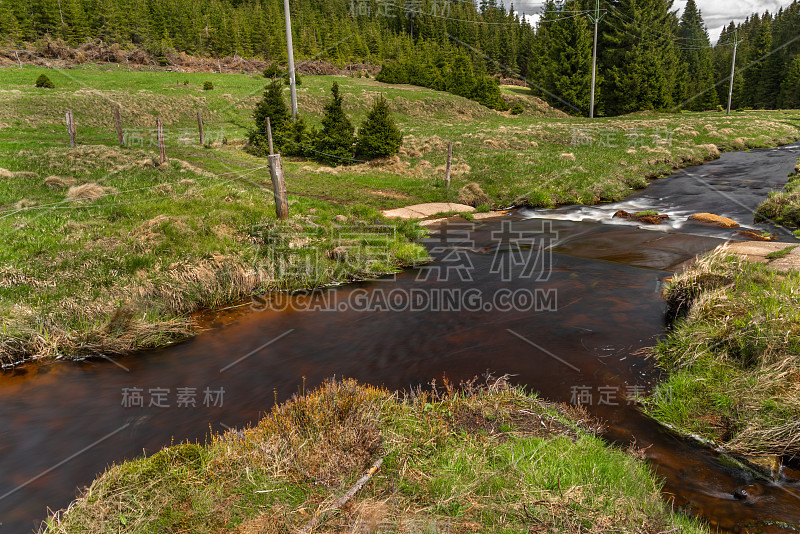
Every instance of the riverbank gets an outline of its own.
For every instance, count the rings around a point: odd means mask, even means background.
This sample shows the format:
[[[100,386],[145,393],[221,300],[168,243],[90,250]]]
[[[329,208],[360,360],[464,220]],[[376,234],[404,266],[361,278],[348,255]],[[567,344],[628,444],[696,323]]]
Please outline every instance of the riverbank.
[[[755,216],[756,222],[764,221],[784,226],[793,230],[795,236],[800,237],[800,159],[790,176],[784,191],[772,193],[759,207]]]
[[[388,222],[376,211],[418,203],[458,201],[460,189],[474,183],[493,207],[516,205],[549,206],[574,202],[593,203],[621,199],[653,178],[718,156],[719,150],[775,145],[795,140],[800,122],[799,112],[741,112],[728,117],[717,113],[663,115],[645,114],[593,121],[569,117],[551,109],[520,87],[504,87],[507,98],[524,103],[523,115],[499,113],[459,97],[415,87],[383,85],[371,79],[327,76],[305,76],[299,97],[301,113],[310,124],[318,124],[332,81],[339,81],[345,96],[345,108],[355,124],[361,121],[377,94],[386,96],[406,139],[398,157],[387,160],[331,168],[303,160],[285,161],[291,219],[287,224],[275,222],[265,161],[242,151],[251,114],[265,83],[264,77],[246,74],[128,72],[111,65],[83,65],[79,68],[46,70],[56,89],[34,88],[34,81],[42,69],[29,67],[4,70],[5,87],[0,94],[0,216],[5,239],[0,247],[0,364],[11,365],[32,357],[78,358],[96,353],[115,354],[163,346],[194,335],[190,314],[197,309],[222,306],[265,291],[306,287],[373,277],[424,261],[427,253],[413,242],[425,234],[414,222]],[[157,167],[153,126],[157,116],[164,124],[169,164]],[[78,132],[78,148],[69,149],[63,125],[64,109],[73,109]],[[448,140],[454,143],[451,189],[443,187]],[[126,146],[118,148],[113,111],[119,107]],[[200,146],[196,139],[197,111],[205,118],[206,146]],[[214,90],[202,90],[205,81],[213,82]]]
[[[313,524],[313,531],[339,532],[348,531],[505,532],[533,530],[547,532],[708,532],[699,523],[674,512],[661,500],[659,485],[647,465],[634,454],[610,448],[595,436],[599,424],[579,409],[547,403],[501,380],[490,379],[483,388],[473,382],[456,389],[446,382],[435,394],[418,390],[408,397],[348,381],[331,383],[276,408],[254,427],[214,436],[206,446],[187,444],[169,447],[148,458],[130,461],[109,468],[69,508],[50,517],[42,533],[151,532],[155,526],[168,531],[262,533],[293,532]],[[346,503],[340,500],[353,487],[360,487]],[[374,473],[361,487],[355,484],[365,473]]]
[[[741,244],[739,255],[723,247],[704,257],[670,282],[666,290],[666,297],[672,314],[678,318],[666,339],[653,349],[653,355],[669,375],[645,401],[645,410],[652,416],[682,433],[701,437],[728,451],[764,464],[764,456],[780,465],[779,457],[795,458],[800,451],[800,388],[800,274],[797,270],[796,247],[784,244]],[[748,249],[757,246],[774,247],[771,253],[762,255]]]

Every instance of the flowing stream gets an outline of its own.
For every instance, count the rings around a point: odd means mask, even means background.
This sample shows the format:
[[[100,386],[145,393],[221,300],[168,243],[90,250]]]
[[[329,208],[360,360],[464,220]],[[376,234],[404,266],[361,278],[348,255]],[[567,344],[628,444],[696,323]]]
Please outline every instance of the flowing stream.
[[[205,438],[209,433],[256,422],[277,399],[281,402],[304,386],[310,388],[335,375],[401,390],[445,375],[454,382],[488,372],[506,374],[551,400],[581,403],[608,423],[607,440],[624,446],[635,442],[665,481],[664,492],[679,506],[699,514],[726,531],[780,531],[776,523],[800,523],[800,473],[787,467],[778,483],[763,483],[721,462],[714,450],[678,437],[641,414],[626,396],[649,389],[659,374],[637,350],[653,345],[665,332],[665,305],[660,295],[662,283],[681,264],[729,239],[739,239],[732,231],[683,222],[687,213],[706,211],[729,217],[758,230],[778,231],[772,227],[752,225],[752,211],[770,190],[781,189],[800,154],[800,143],[786,147],[724,154],[721,159],[654,182],[642,193],[615,205],[524,211],[474,224],[452,224],[436,227],[427,243],[436,263],[386,279],[328,289],[322,293],[258,302],[256,311],[249,306],[203,314],[198,318],[209,330],[189,341],[169,348],[117,359],[25,365],[0,375],[0,532],[28,532],[37,528],[49,509],[63,508],[109,464],[153,452],[170,443]],[[611,217],[618,208],[633,211],[654,209],[673,217],[669,224],[646,228]],[[518,249],[509,245],[532,236],[534,246]],[[751,499],[735,500],[735,490],[747,486]],[[140,393],[144,406],[135,405]]]

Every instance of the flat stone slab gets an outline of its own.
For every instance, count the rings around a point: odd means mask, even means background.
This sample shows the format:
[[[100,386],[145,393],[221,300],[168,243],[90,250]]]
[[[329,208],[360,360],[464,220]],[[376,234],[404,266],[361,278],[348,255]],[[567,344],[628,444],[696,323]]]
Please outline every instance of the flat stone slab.
[[[740,255],[751,261],[762,263],[768,263],[770,268],[782,271],[796,270],[800,270],[800,246],[794,249],[785,257],[769,260],[766,256],[771,253],[780,251],[794,245],[790,243],[768,242],[737,242],[729,245],[728,250],[733,253]]]
[[[386,210],[382,212],[385,217],[389,218],[412,219],[423,219],[440,213],[451,212],[465,213],[475,211],[474,207],[462,204],[452,203],[428,203],[424,204],[419,204],[390,210]]]
[[[688,219],[694,221],[721,227],[724,228],[739,228],[739,223],[729,218],[709,213],[698,213],[689,216]]]

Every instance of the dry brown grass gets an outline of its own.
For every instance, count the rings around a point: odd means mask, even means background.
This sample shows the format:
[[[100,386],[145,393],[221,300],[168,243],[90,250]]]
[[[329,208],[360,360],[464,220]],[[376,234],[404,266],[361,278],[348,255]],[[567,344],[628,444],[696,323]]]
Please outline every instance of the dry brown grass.
[[[716,441],[730,451],[745,455],[777,455],[796,456],[800,451],[800,314],[799,294],[800,274],[777,272],[762,264],[755,264],[736,256],[728,256],[726,248],[722,247],[696,263],[688,270],[671,281],[666,295],[674,315],[686,317],[677,323],[669,338],[655,349],[655,354],[664,367],[671,371],[670,379],[659,387],[649,407],[657,417],[678,427]]]
[[[64,178],[55,175],[51,175],[45,179],[45,184],[48,188],[57,190],[65,188],[71,186],[75,184],[75,179],[70,177]]]
[[[632,468],[630,487],[643,492],[640,500],[613,493],[594,475],[568,483],[565,468],[590,448],[592,461],[604,462],[602,442],[591,437],[600,427],[581,410],[545,403],[510,386],[505,378],[489,378],[455,387],[445,380],[442,387],[418,388],[405,395],[346,381],[331,381],[274,409],[254,427],[213,436],[207,447],[185,444],[166,449],[149,458],[112,467],[92,484],[74,504],[50,518],[49,533],[147,532],[155,523],[172,532],[231,531],[242,534],[295,532],[315,519],[314,532],[352,532],[372,527],[412,532],[424,528],[449,528],[451,532],[504,531],[658,532],[675,526],[645,468],[621,452],[607,451],[621,469]],[[336,502],[378,457],[384,463],[373,476],[341,509]],[[559,477],[558,486],[547,478],[513,482],[543,471]],[[526,453],[511,452],[525,446],[534,447]]]
[[[17,178],[26,178],[37,177],[36,173],[27,171],[10,171],[6,169],[0,167],[0,178],[10,179]]]
[[[66,195],[66,200],[72,202],[93,202],[105,196],[114,194],[117,192],[115,188],[101,186],[93,182],[70,187]]]
[[[475,207],[492,204],[491,198],[482,190],[479,184],[475,183],[470,183],[461,188],[458,192],[458,202],[464,204]]]

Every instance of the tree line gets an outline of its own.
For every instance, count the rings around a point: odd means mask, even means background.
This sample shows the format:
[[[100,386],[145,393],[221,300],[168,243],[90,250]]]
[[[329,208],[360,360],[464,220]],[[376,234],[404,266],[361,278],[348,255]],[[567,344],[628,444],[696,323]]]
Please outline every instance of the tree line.
[[[547,0],[536,26],[497,0],[308,0],[291,2],[296,59],[325,59],[337,64],[371,62],[384,65],[382,80],[415,84],[453,92],[501,110],[505,105],[490,77],[499,75],[525,77],[534,91],[555,106],[574,114],[585,114],[589,107],[593,28],[588,16],[594,9],[594,0]],[[599,114],[616,115],[642,110],[715,109],[726,103],[734,40],[739,39],[736,67],[744,71],[735,78],[733,108],[763,108],[800,107],[800,40],[794,41],[800,27],[800,0],[776,13],[754,14],[743,23],[726,26],[717,44],[712,45],[700,11],[692,0],[679,18],[670,0],[600,0],[602,20],[599,24],[597,106]],[[144,49],[162,59],[172,50],[202,56],[234,56],[263,58],[283,64],[287,61],[282,0],[0,0],[0,41],[15,46],[49,36],[76,46],[90,39]]]
[[[673,9],[671,0],[615,0],[601,2],[603,17],[599,25],[597,101],[600,111],[607,115],[617,115],[643,110],[711,110],[727,105],[734,45],[738,44],[732,106],[736,108],[774,109],[800,107],[800,5],[797,0],[777,13],[754,14],[739,25],[732,23],[723,30],[717,43],[712,46],[702,15],[694,0],[689,0],[680,18]],[[540,27],[534,40],[529,76],[535,84],[534,89],[553,105],[569,111],[587,110],[589,106],[593,28],[587,17],[569,17],[571,13],[592,11],[594,2],[587,0],[571,0],[561,3],[548,0]]]

